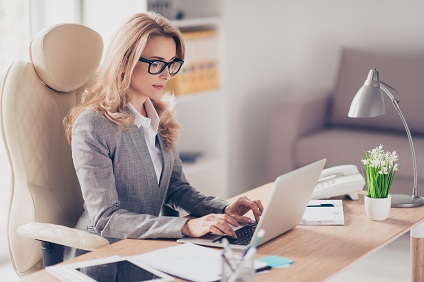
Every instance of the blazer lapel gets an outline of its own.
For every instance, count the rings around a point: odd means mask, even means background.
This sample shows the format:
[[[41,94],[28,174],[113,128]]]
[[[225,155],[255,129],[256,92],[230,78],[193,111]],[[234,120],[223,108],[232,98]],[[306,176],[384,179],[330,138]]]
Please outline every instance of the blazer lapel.
[[[162,191],[166,191],[166,187],[161,187],[168,181],[164,181],[164,179],[168,179],[170,178],[172,157],[171,153],[165,150],[164,145],[165,142],[160,134],[157,135],[162,154],[163,167],[159,183],[159,187],[160,187]]]
[[[143,164],[143,168],[148,174],[148,181],[150,187],[158,186],[157,183],[157,178],[152,159],[151,158],[146,142],[144,138],[144,132],[142,128],[138,128],[135,124],[129,131],[129,135],[141,159]],[[125,111],[131,115],[135,116],[134,115],[131,110],[127,107],[125,107]]]
[[[152,160],[149,153],[142,129],[136,128],[138,127],[134,125],[128,132],[128,134],[141,160],[142,165],[143,167],[139,169],[146,172],[146,177],[149,185],[148,190],[152,199],[156,199],[158,194],[157,187],[158,187],[156,174]]]
[[[149,185],[149,192],[152,199],[156,201],[156,206],[161,206],[163,198],[167,190],[168,181],[165,179],[169,179],[172,173],[171,168],[171,163],[173,162],[172,153],[165,150],[164,147],[164,141],[158,132],[157,138],[161,149],[162,155],[163,166],[161,176],[158,184],[153,162],[150,155],[147,145],[144,138],[144,134],[143,130],[134,125],[128,132],[131,140],[137,152],[141,159],[143,167],[142,169],[147,173],[147,177]],[[126,108],[125,110],[129,113],[132,114],[130,109]]]

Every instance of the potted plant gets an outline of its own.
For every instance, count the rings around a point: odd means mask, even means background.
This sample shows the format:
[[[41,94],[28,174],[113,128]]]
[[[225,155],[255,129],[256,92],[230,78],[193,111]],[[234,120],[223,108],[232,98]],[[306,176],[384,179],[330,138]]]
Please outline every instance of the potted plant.
[[[398,156],[396,151],[390,152],[383,151],[383,144],[363,154],[364,158],[361,160],[365,168],[365,176],[367,188],[367,194],[365,197],[365,209],[369,218],[373,220],[383,220],[387,218],[390,211],[391,202],[391,198],[389,193],[395,176],[399,168],[398,161]]]

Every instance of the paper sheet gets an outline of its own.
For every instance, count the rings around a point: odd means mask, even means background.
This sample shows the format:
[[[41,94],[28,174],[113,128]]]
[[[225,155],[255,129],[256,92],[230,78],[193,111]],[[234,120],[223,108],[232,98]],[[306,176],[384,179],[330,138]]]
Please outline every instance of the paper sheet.
[[[213,249],[196,245],[190,243],[186,243],[180,245],[161,249],[133,257],[133,259],[139,260],[148,265],[159,270],[175,276],[193,281],[215,281],[220,280],[222,267],[221,252],[220,250]],[[259,268],[267,264],[255,260],[255,268]]]
[[[300,224],[305,225],[345,225],[344,220],[344,214],[342,200],[312,200],[308,202],[308,206],[318,206],[316,207],[307,207],[300,223]],[[335,207],[321,207],[322,204],[331,204]]]

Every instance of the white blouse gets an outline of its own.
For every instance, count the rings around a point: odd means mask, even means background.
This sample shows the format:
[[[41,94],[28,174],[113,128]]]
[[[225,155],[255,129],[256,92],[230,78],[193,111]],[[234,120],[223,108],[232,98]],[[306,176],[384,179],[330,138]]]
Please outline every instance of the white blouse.
[[[141,127],[143,131],[145,140],[153,163],[157,178],[158,184],[159,184],[160,179],[163,166],[162,154],[161,149],[156,137],[158,133],[158,129],[160,120],[158,115],[150,99],[147,99],[144,104],[148,118],[141,115],[131,103],[128,103],[128,108],[134,113],[135,117],[134,124],[139,128]]]

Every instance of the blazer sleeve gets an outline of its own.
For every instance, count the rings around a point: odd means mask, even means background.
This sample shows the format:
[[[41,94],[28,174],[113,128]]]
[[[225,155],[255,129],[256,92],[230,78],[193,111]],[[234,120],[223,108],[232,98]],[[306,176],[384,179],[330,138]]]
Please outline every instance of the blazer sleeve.
[[[175,209],[183,209],[192,215],[200,217],[212,213],[219,214],[223,213],[224,208],[230,204],[226,201],[215,196],[207,196],[193,188],[186,179],[182,169],[182,163],[176,148],[173,152],[174,156],[174,164],[170,182],[166,198],[166,204]]]
[[[147,214],[137,214],[121,208],[116,187],[110,150],[113,135],[110,123],[105,123],[104,118],[98,114],[91,111],[85,111],[79,116],[74,124],[72,132],[72,155],[74,164],[81,188],[87,211],[93,224],[94,229],[102,236],[108,238],[135,238],[139,239],[150,238],[179,238],[183,236],[181,229],[187,220],[186,218],[170,217],[158,217]]]

